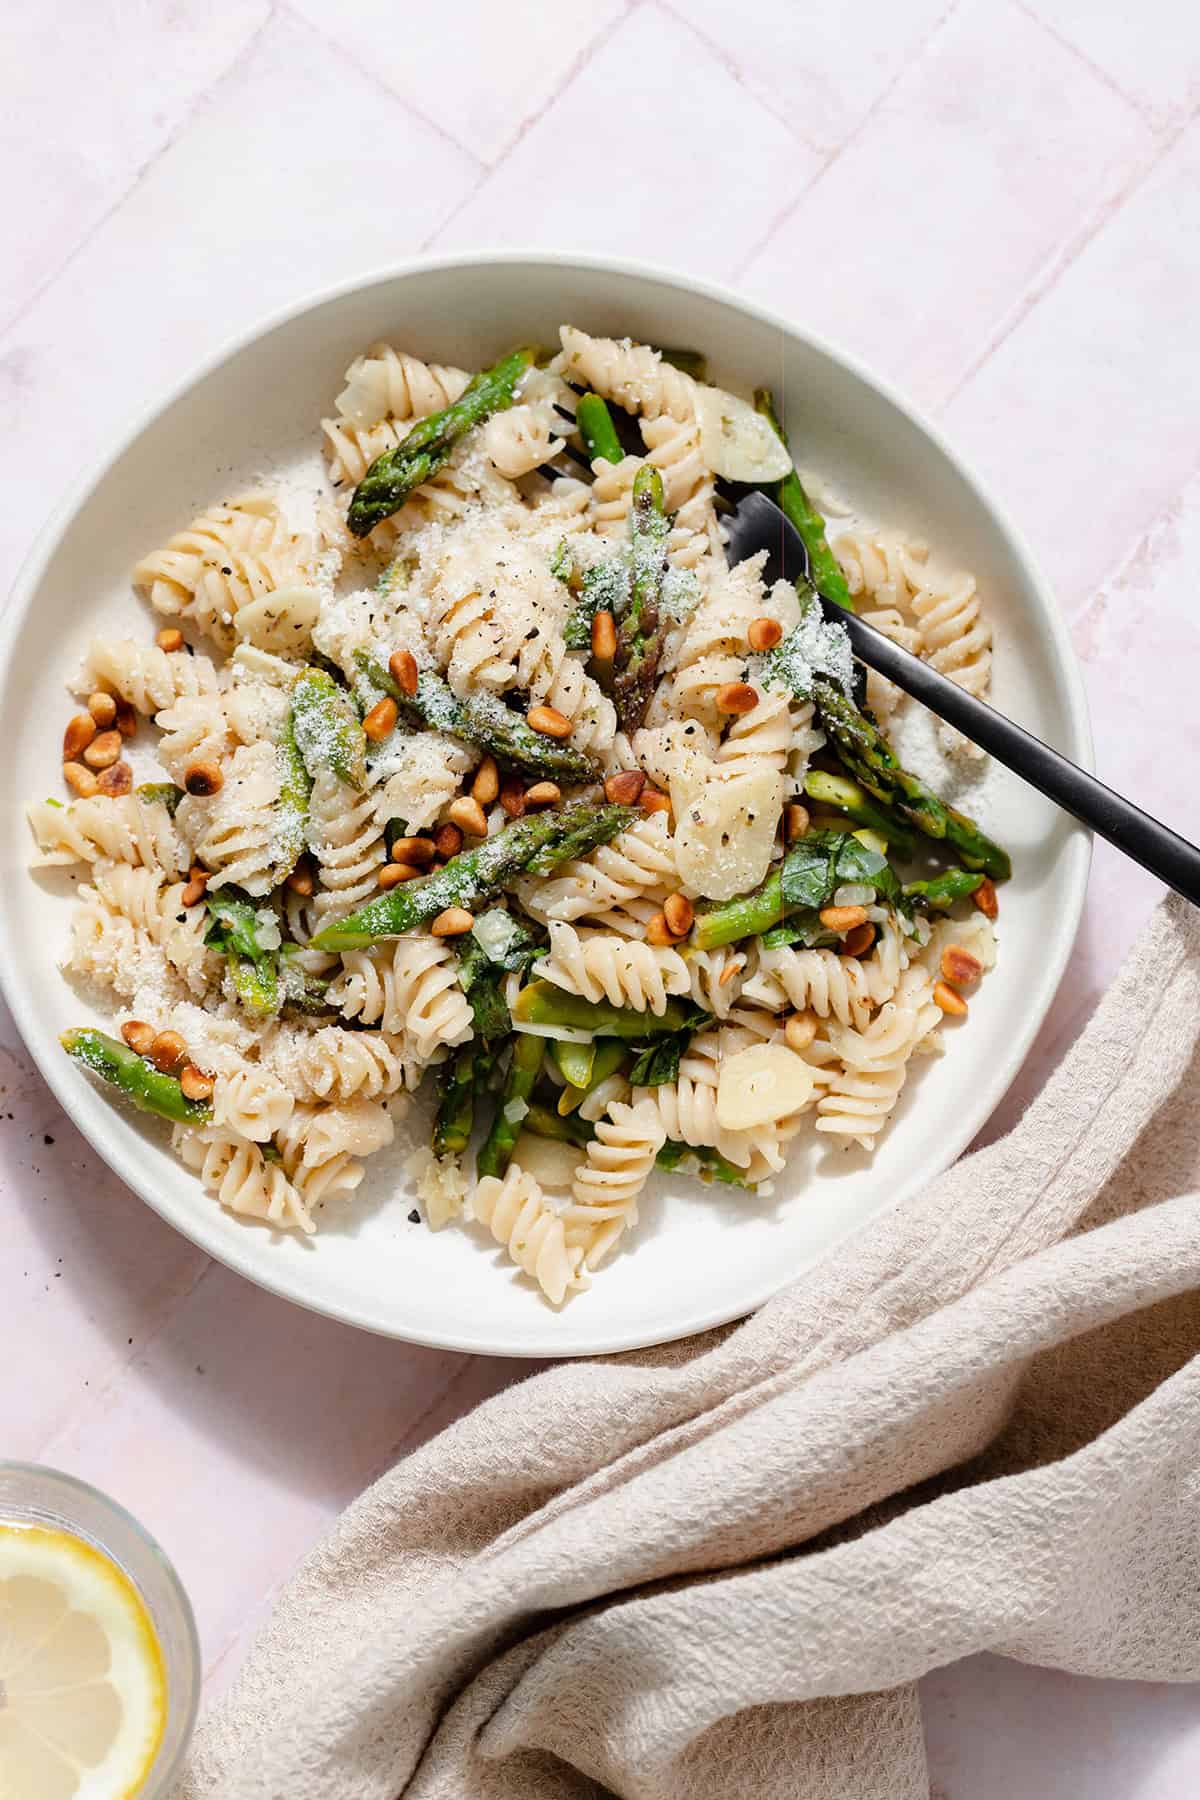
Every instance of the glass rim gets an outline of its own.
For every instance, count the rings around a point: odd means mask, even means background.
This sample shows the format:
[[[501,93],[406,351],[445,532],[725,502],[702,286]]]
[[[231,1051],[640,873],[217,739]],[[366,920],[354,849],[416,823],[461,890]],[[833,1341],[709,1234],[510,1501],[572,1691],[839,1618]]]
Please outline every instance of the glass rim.
[[[91,1482],[53,1465],[0,1457],[0,1480],[11,1473],[49,1481],[96,1503],[100,1509],[116,1516],[145,1547],[165,1577],[178,1606],[193,1674],[182,1723],[183,1727],[176,1749],[167,1762],[152,1764],[147,1778],[164,1791],[179,1771],[191,1743],[198,1715],[202,1677],[201,1649],[194,1611],[189,1596],[172,1561],[155,1536],[127,1507]],[[133,1579],[144,1602],[148,1604],[141,1582],[133,1571],[123,1571]],[[103,1542],[98,1548],[120,1567],[119,1559]],[[86,1529],[65,1518],[64,1523],[79,1535],[86,1535]]]

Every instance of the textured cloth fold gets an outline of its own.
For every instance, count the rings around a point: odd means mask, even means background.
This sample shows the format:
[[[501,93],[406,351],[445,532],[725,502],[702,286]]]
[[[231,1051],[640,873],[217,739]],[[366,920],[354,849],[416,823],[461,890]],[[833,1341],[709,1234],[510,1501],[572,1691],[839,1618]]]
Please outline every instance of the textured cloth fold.
[[[1200,1679],[1200,913],[1170,899],[1160,907],[1097,1013],[1036,1102],[1006,1139],[963,1159],[916,1200],[877,1220],[740,1327],[631,1357],[562,1365],[502,1393],[400,1464],[357,1501],[289,1583],[232,1691],[201,1727],[178,1797],[194,1800],[574,1800],[613,1793],[631,1799],[927,1800],[928,1786],[915,1681],[926,1670],[981,1649],[1086,1673],[1155,1679]]]

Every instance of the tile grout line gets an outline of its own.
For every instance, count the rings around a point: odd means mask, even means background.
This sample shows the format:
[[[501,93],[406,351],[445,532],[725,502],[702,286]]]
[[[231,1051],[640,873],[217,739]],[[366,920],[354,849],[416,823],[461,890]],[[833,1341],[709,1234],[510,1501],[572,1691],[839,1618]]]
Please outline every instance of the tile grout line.
[[[755,105],[760,107],[779,123],[803,147],[823,158],[833,154],[837,146],[818,142],[804,134],[786,114],[778,110],[773,103],[751,84],[731,54],[713,40],[693,21],[677,10],[678,0],[651,0],[658,12],[671,19],[698,42],[740,88]]]
[[[488,166],[481,157],[458,139],[442,124],[414,104],[408,95],[400,93],[356,54],[350,47],[313,22],[307,15],[299,13],[285,0],[273,0],[280,15],[286,16],[291,25],[308,33],[327,46],[345,63],[372,85],[472,163],[485,171]]]
[[[1166,520],[1200,474],[1200,457],[1189,467],[1179,482],[1164,499],[1159,502],[1145,523],[1136,527],[1128,548],[1110,574],[1070,611],[1063,609],[1063,616],[1070,630],[1085,624],[1102,599],[1119,588],[1128,571],[1139,561],[1161,523]]]
[[[862,135],[870,123],[884,107],[898,87],[928,55],[930,47],[947,26],[958,10],[960,0],[949,0],[949,4],[916,47],[911,57],[902,64],[893,77],[881,90],[857,124],[832,151],[790,202],[782,207],[765,232],[738,265],[732,277],[732,281],[740,281],[758,257],[801,205],[805,197],[812,192]]]
[[[140,164],[123,190],[75,243],[69,252],[7,319],[0,319],[0,333],[5,335],[19,327],[43,296],[72,265],[92,241],[133,195],[151,169],[169,152],[240,59],[253,53],[275,20],[278,0],[269,0],[267,11],[261,23],[251,35],[241,43],[229,61],[203,90],[196,94],[172,126],[162,144]]]
[[[529,132],[568,90],[586,66],[638,9],[643,0],[627,0],[623,9],[576,54],[560,82],[551,93],[521,124],[490,165],[484,164],[477,182],[457,205],[451,209],[420,243],[420,251],[426,251],[479,194],[492,174],[498,171]]]
[[[1012,0],[1015,5],[1037,28],[1048,36],[1137,115],[1157,135],[1162,135],[1164,127],[1138,98],[1124,90],[1110,74],[1056,27],[1038,14],[1028,0]]]

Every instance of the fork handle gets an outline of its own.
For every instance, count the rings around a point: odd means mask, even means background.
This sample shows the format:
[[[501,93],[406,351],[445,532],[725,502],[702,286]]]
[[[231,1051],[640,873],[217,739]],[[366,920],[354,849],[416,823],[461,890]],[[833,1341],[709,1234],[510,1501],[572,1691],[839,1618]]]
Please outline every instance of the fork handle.
[[[1019,725],[895,643],[875,627],[822,597],[824,615],[847,630],[856,656],[957,729],[1085,825],[1140,864],[1195,905],[1200,905],[1200,849],[1131,803]]]

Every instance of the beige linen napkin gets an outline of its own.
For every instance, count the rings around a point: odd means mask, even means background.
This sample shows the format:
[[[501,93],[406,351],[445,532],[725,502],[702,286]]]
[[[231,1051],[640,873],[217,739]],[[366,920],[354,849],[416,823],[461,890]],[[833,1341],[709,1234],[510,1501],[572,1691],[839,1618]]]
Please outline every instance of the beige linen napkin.
[[[925,1800],[928,1786],[914,1681],[926,1670],[980,1649],[1096,1675],[1180,1679],[1200,1677],[1200,1038],[1200,915],[1173,899],[1162,905],[1085,1034],[1009,1137],[961,1161],[916,1201],[875,1222],[738,1329],[633,1358],[563,1365],[506,1391],[398,1466],[352,1507],[287,1587],[232,1693],[202,1726],[180,1794],[190,1800],[562,1800],[613,1793],[634,1800]]]

